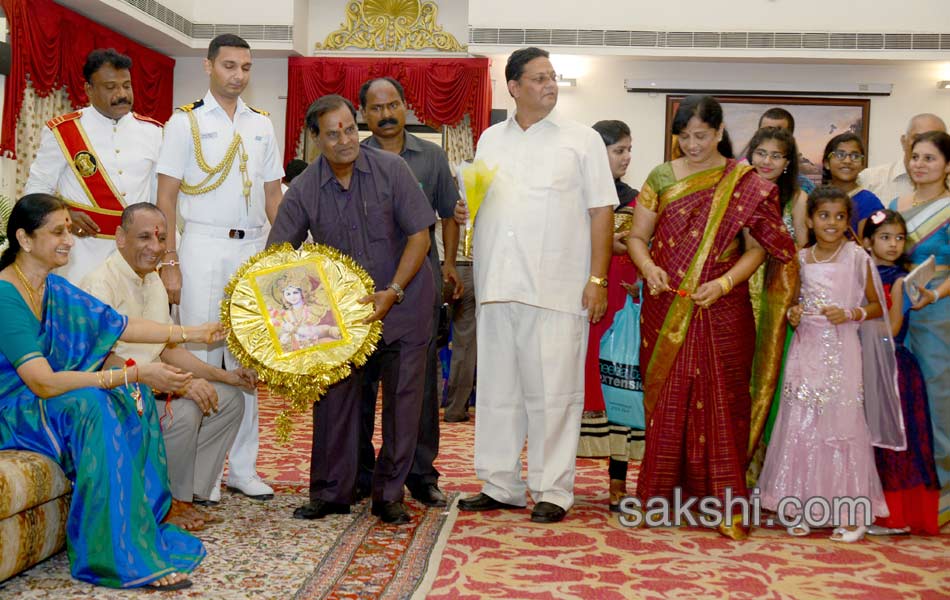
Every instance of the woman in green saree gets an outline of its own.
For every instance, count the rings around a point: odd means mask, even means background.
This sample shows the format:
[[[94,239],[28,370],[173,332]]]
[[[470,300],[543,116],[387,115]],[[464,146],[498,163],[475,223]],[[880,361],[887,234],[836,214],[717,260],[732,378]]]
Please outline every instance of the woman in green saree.
[[[69,213],[64,201],[44,193],[23,196],[12,211],[7,228],[9,246],[0,259],[0,406],[0,449],[19,449],[42,453],[57,462],[74,485],[66,526],[68,555],[74,578],[109,587],[150,587],[167,591],[192,585],[185,575],[194,569],[206,555],[200,540],[164,521],[171,504],[164,447],[151,390],[174,391],[182,388],[191,375],[162,363],[105,368],[110,351],[117,340],[151,343],[192,341],[215,342],[225,337],[219,323],[193,327],[171,327],[146,320],[128,319],[50,271],[67,263],[72,243]]]

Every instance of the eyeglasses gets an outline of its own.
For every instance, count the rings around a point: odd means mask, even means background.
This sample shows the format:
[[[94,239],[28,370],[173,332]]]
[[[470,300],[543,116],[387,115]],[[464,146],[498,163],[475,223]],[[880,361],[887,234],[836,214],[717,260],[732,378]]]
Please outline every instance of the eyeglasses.
[[[754,156],[760,160],[765,160],[769,158],[774,161],[786,159],[786,157],[784,154],[777,152],[769,152],[763,149],[756,149],[753,153]]]
[[[849,153],[842,150],[837,150],[829,153],[827,157],[829,160],[833,157],[840,161],[844,161],[846,158],[850,158],[854,162],[861,162],[864,158],[864,154],[857,152],[851,152]]]
[[[523,79],[533,82],[539,85],[543,85],[549,80],[556,83],[558,77],[556,72],[552,71],[548,73],[541,73],[534,75],[530,77],[523,76]]]

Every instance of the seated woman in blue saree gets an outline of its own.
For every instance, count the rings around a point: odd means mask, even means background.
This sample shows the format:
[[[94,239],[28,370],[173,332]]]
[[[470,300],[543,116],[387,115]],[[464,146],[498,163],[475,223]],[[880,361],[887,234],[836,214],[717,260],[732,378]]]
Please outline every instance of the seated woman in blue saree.
[[[151,321],[128,319],[49,271],[66,264],[72,244],[69,213],[63,200],[44,194],[30,194],[15,204],[7,228],[9,246],[0,259],[0,408],[0,449],[19,449],[42,453],[56,461],[74,485],[66,527],[68,553],[72,575],[79,580],[110,587],[150,586],[161,590],[180,589],[192,584],[185,576],[206,556],[201,541],[164,520],[171,504],[165,453],[151,389],[170,391],[182,388],[191,375],[161,363],[105,370],[106,361],[116,340],[143,342],[219,341],[225,336],[219,324],[171,328]]]

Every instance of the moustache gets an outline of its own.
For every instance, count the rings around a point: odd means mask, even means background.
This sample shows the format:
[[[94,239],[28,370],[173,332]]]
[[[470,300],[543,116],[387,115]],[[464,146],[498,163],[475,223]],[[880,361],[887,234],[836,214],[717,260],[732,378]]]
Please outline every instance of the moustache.
[[[392,118],[386,118],[388,119],[383,119],[378,122],[378,127],[381,127],[379,128],[385,127],[389,125],[398,125],[398,121],[396,119]]]
[[[131,101],[127,98],[121,98],[111,103],[112,106],[117,106],[122,104],[131,105]]]

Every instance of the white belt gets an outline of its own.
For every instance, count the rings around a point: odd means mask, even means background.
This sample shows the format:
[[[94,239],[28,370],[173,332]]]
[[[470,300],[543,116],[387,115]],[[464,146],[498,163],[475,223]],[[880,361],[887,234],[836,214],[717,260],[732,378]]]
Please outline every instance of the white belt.
[[[194,234],[223,239],[234,239],[238,240],[249,239],[255,239],[263,236],[264,232],[264,227],[242,228],[244,229],[209,225],[197,223],[187,222],[184,228],[185,234]]]

